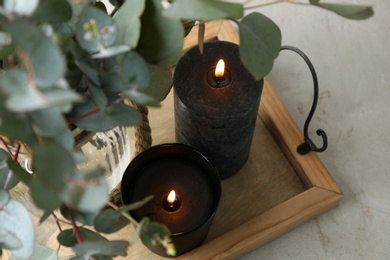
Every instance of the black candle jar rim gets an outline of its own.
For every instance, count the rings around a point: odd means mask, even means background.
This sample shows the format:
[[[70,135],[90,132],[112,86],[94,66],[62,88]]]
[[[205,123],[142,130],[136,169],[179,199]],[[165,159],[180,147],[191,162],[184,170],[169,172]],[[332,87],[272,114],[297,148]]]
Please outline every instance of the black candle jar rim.
[[[216,169],[209,159],[195,148],[181,143],[165,143],[148,148],[136,156],[131,162],[125,171],[121,181],[121,198],[123,205],[132,203],[128,195],[132,187],[131,182],[132,179],[136,178],[137,174],[142,171],[143,165],[147,165],[148,162],[152,162],[157,159],[176,158],[186,160],[197,165],[201,160],[204,164],[202,168],[208,167],[208,177],[214,188],[214,201],[211,214],[203,222],[189,230],[182,232],[177,232],[171,233],[171,237],[179,236],[185,234],[189,234],[196,231],[196,230],[210,222],[214,217],[220,201],[222,191],[221,180]],[[160,151],[164,152],[163,156],[161,155]],[[135,220],[140,221],[140,218]]]

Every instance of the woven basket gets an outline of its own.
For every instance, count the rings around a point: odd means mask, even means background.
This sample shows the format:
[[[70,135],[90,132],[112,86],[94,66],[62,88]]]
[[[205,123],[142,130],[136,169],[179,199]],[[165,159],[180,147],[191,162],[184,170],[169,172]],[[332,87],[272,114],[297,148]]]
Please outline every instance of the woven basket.
[[[131,128],[130,127],[131,135],[135,139],[130,141],[131,145],[131,161],[135,157],[141,152],[150,147],[152,143],[151,128],[149,124],[148,113],[148,108],[145,106],[139,105],[131,101],[126,102],[131,106],[137,109],[142,115],[141,122],[137,125]],[[121,182],[119,182],[112,190],[110,194],[109,201],[115,205],[121,208],[122,204],[120,192],[120,188]]]

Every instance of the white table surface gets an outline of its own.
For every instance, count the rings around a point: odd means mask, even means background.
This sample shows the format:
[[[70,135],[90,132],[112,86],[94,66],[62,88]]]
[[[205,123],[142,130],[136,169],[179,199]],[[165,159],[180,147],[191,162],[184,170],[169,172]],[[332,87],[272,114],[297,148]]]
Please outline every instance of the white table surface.
[[[373,5],[375,14],[371,19],[362,21],[346,20],[334,14],[315,7],[309,7],[285,3],[263,8],[249,10],[261,12],[275,21],[281,29],[283,37],[282,44],[297,46],[307,54],[316,68],[320,84],[320,98],[318,108],[310,127],[311,136],[315,136],[315,130],[321,128],[325,130],[329,139],[329,148],[320,157],[343,191],[345,195],[339,206],[242,257],[241,260],[268,259],[390,259],[390,125],[390,0],[344,0],[343,2]],[[297,123],[302,127],[310,108],[313,89],[310,74],[303,61],[295,54],[281,52],[269,77],[274,87],[284,101]],[[316,138],[319,147],[322,141]],[[258,0],[250,4],[266,1]]]

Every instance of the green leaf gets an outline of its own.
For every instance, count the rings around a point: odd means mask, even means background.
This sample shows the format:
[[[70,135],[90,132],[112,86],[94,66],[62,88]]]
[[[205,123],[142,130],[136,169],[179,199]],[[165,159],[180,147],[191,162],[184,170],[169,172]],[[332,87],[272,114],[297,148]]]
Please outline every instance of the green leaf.
[[[213,0],[182,0],[178,1],[174,1],[170,6],[164,13],[165,15],[170,17],[188,19],[198,20],[202,20],[209,21],[207,20],[226,19],[228,18],[233,19],[241,19],[244,13],[243,10],[243,5],[239,3],[230,3],[221,1]]]
[[[49,39],[44,35],[42,31],[32,24],[25,21],[18,20],[4,25],[4,30],[12,36],[13,43],[27,54],[32,63],[35,83],[41,88],[46,88],[51,86],[62,76],[65,71],[65,61],[58,47]]]
[[[53,107],[51,108],[43,109],[30,113],[30,118],[34,125],[36,132],[41,135],[45,137],[53,137],[59,134],[64,132],[67,127],[67,123],[61,112],[57,108]]]
[[[94,221],[94,226],[98,232],[107,233],[105,234],[113,233],[118,231],[130,223],[130,221],[122,215],[120,211],[112,210],[114,209],[109,209],[103,211],[98,214]]]
[[[320,1],[321,0],[309,0],[310,4],[318,4]]]
[[[141,18],[142,27],[141,34],[137,50],[145,60],[149,63],[162,66],[168,66],[173,64],[181,54],[183,45],[184,31],[180,21],[162,16],[162,7],[159,0],[150,0],[146,2],[145,10]]]
[[[127,247],[129,246],[128,242],[124,241],[100,241],[96,242],[83,242],[82,244],[78,244],[73,247],[72,246],[73,251],[79,255],[86,256],[96,255],[111,256],[126,256]]]
[[[66,149],[70,151],[74,148],[74,144],[75,142],[73,134],[71,130],[67,127],[66,126],[63,130],[63,131],[52,137],[46,137],[45,136],[44,141],[52,142],[56,143],[60,145]]]
[[[19,163],[9,158],[7,161],[8,167],[12,170],[14,175],[21,181],[25,184],[28,185],[29,185],[32,177],[26,170],[21,167]]]
[[[173,85],[173,82],[172,73],[169,69],[153,66],[149,68],[151,68],[151,81],[149,86],[147,89],[143,90],[144,93],[152,97],[159,102],[163,101],[166,97],[170,91]]]
[[[10,249],[13,257],[20,259],[29,259],[33,253],[34,241],[34,228],[29,214],[25,207],[19,202],[15,200],[9,199],[9,194],[5,191],[0,189],[0,247]]]
[[[67,182],[65,190],[61,193],[61,197],[66,204],[72,208],[76,209],[82,212],[96,212],[100,210],[105,204],[108,198],[109,190],[106,181],[104,177],[92,178],[91,179],[91,175],[104,175],[104,170],[100,168],[90,172],[84,171],[80,171],[76,173],[73,177],[71,181]]]
[[[34,150],[33,157],[33,170],[36,176],[45,187],[53,191],[60,192],[65,186],[65,182],[74,175],[74,169],[75,165],[71,153],[61,146],[57,144],[53,143],[45,143],[40,145]]]
[[[374,12],[371,6],[350,5],[346,4],[321,3],[311,3],[319,7],[333,12],[341,16],[349,19],[360,20],[366,19],[370,17],[374,14]]]
[[[0,150],[0,188],[2,188],[4,187],[11,170],[8,166],[7,164],[7,160],[12,160],[10,156],[5,150],[1,149]],[[10,190],[18,184],[19,180],[15,175],[13,173],[10,175],[11,177],[8,182],[7,190]]]
[[[120,211],[125,212],[133,210],[141,207],[153,199],[153,195],[149,195],[142,200],[128,205],[126,205],[120,209]]]
[[[1,2],[3,3],[4,1],[4,8],[7,14],[14,14],[22,16],[28,16],[32,14],[38,6],[39,2],[38,0],[5,0]]]
[[[0,76],[0,89],[5,95],[9,96],[15,93],[20,92],[24,92],[27,90],[28,86],[28,80],[27,73],[24,71],[20,69],[16,68],[17,69],[12,69],[7,71]]]
[[[72,17],[72,9],[69,3],[65,0],[40,0],[38,7],[32,15],[33,16],[31,17],[40,22],[55,23],[61,23],[69,21]]]
[[[122,73],[121,78],[124,85],[133,88],[135,84],[136,87],[142,90],[148,88],[150,81],[150,73],[149,68],[147,64],[143,58],[136,52],[133,51],[128,53],[124,56],[121,66],[122,68]]]
[[[6,135],[11,139],[25,142],[29,142],[29,141],[34,139],[35,138],[34,131],[31,125],[31,123],[27,116],[23,114],[14,114],[16,115],[12,115],[2,118],[2,119],[0,123],[0,132]]]
[[[147,245],[154,245],[154,246],[158,244],[158,241],[156,240],[156,236],[162,239],[170,236],[170,232],[168,228],[164,225],[156,222],[146,222],[145,220],[144,226],[143,224],[140,236],[140,237],[143,243]]]
[[[58,194],[54,191],[49,189],[44,185],[36,178],[32,178],[32,180],[30,184],[31,194],[32,198],[34,202],[39,208],[43,209],[48,212],[52,212],[56,209],[60,207],[62,203],[58,196]]]
[[[122,92],[124,96],[137,103],[138,104],[150,106],[159,107],[160,105],[154,98],[140,91],[133,89],[135,90],[126,90]]]
[[[88,88],[90,93],[91,98],[94,103],[98,108],[100,110],[104,110],[107,105],[107,98],[103,89],[97,87],[92,84],[88,84]]]
[[[271,20],[265,16],[259,13],[252,13],[243,18],[239,25],[240,44],[239,46],[240,58],[244,65],[252,74],[257,80],[259,80],[268,74],[272,68],[274,60],[278,55],[281,47],[281,32],[277,25]]]
[[[103,47],[108,47],[114,43],[117,35],[117,29],[112,18],[106,13],[95,7],[91,6],[87,6],[81,14],[78,21],[76,28],[76,38],[81,47],[86,50],[92,52],[97,52]]]
[[[116,56],[120,54],[122,54],[129,51],[130,49],[130,47],[126,45],[119,45],[117,46],[113,46],[101,48],[98,52],[92,55],[91,54],[91,58],[96,59],[103,59]]]
[[[145,217],[138,223],[138,224],[135,229],[133,233],[132,237],[130,241],[130,244],[134,244],[139,236],[140,236],[142,230],[145,223],[149,223],[150,222],[149,218]]]
[[[44,246],[39,244],[35,243],[34,250],[34,252],[32,256],[32,259],[37,260],[58,260],[57,251]]]
[[[98,111],[74,123],[80,128],[91,131],[100,132],[108,131],[109,130],[116,126],[129,126],[136,125],[140,121],[141,117],[138,111],[133,108],[122,103],[111,105],[103,111]],[[71,115],[71,119],[75,115],[82,115],[88,113],[92,111],[96,111],[97,107],[91,102],[88,102],[83,104],[75,106],[75,109]]]
[[[62,245],[67,247],[71,247],[77,244],[77,240],[74,233],[73,229],[67,229],[60,232],[60,233],[57,237],[58,242]],[[79,232],[81,237],[84,241],[107,241],[107,239],[99,234],[91,230],[80,227],[78,227]]]
[[[145,6],[145,0],[126,0],[121,6],[114,16],[114,21],[116,22],[118,29],[118,34],[116,44],[121,45],[127,45],[131,47],[131,48],[135,48],[138,42],[140,36],[141,30],[141,24],[140,19],[141,15],[144,10]]]

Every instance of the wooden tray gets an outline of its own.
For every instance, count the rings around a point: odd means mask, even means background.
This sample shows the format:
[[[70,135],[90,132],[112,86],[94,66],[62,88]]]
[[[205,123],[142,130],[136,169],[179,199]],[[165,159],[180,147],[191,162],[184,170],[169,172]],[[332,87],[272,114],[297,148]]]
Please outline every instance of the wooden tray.
[[[235,258],[287,232],[302,223],[336,205],[341,199],[343,194],[315,152],[302,156],[296,152],[296,147],[303,142],[303,136],[300,129],[296,124],[269,82],[265,80],[256,127],[249,160],[240,172],[234,176],[222,182],[223,192],[218,210],[206,242],[201,246],[179,257],[178,259],[228,259]],[[175,141],[174,132],[174,118],[172,93],[170,94],[159,109],[151,109],[149,117],[155,144]],[[229,21],[217,21],[206,24],[206,33],[205,40],[217,39],[238,43],[239,38],[237,33]],[[139,241],[129,248],[127,259],[165,259],[150,252]],[[185,40],[185,50],[197,43],[197,27]],[[129,236],[133,230],[124,231]]]

